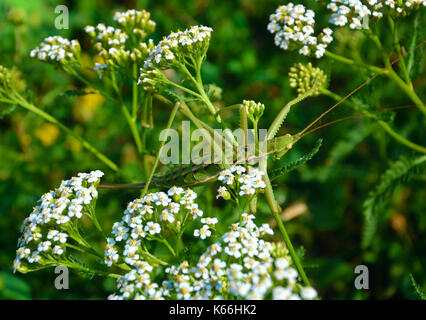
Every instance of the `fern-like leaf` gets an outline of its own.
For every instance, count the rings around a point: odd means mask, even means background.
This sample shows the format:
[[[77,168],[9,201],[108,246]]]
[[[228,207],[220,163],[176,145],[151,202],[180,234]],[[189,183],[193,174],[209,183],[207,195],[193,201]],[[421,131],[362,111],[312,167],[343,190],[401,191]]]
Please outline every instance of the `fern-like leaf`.
[[[411,282],[412,285],[417,294],[422,300],[426,300],[426,294],[422,289],[419,284],[418,285],[414,278],[412,274],[409,274],[409,275]]]
[[[381,177],[380,182],[373,192],[371,192],[364,203],[364,209],[365,225],[362,242],[363,247],[368,247],[370,244],[378,225],[379,213],[385,207],[392,192],[399,186],[407,183],[416,175],[424,171],[426,167],[426,155],[413,157],[410,158],[402,157],[391,165]]]

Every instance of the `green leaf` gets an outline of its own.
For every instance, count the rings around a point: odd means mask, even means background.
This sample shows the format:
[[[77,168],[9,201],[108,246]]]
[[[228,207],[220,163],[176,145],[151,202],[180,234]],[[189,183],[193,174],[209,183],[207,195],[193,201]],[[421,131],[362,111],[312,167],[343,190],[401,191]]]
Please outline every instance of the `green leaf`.
[[[378,225],[379,213],[387,204],[391,194],[397,187],[407,183],[415,176],[421,174],[426,169],[426,155],[408,158],[403,156],[397,161],[392,163],[385,173],[381,176],[380,181],[375,190],[370,193],[364,204],[364,209],[365,225],[362,240],[362,245],[364,248],[369,246],[376,231]]]
[[[312,159],[314,155],[318,152],[322,144],[322,139],[318,139],[312,151],[311,152],[292,162],[280,168],[271,171],[269,174],[271,181],[283,175],[288,173],[302,165],[303,165],[307,162]]]
[[[426,296],[425,292],[421,289],[420,285],[416,282],[412,274],[409,274],[409,275],[411,282],[411,283],[417,294],[422,300],[426,300]]]

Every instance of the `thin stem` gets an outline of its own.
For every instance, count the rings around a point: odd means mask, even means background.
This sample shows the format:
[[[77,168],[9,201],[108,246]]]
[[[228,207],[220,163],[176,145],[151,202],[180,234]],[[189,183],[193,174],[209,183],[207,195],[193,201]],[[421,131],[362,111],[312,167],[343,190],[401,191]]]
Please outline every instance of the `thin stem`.
[[[143,147],[142,143],[137,126],[136,121],[136,119],[131,116],[129,111],[126,106],[122,100],[122,97],[116,81],[115,75],[113,72],[111,76],[112,84],[113,88],[119,100],[121,110],[127,121],[129,126],[136,145],[139,154],[140,156],[143,152]]]
[[[105,276],[113,278],[119,278],[123,275],[118,274],[105,272],[103,271],[85,267],[71,262],[72,261],[66,261],[60,264],[68,267],[86,272],[96,274],[100,276]]]
[[[132,117],[135,121],[136,120],[138,108],[138,95],[137,76],[137,64],[135,63],[133,64],[132,91]]]
[[[403,145],[407,147],[422,153],[426,153],[426,148],[420,145],[414,143],[403,137],[393,130],[389,124],[381,120],[378,120],[366,111],[360,110],[360,108],[349,100],[345,100],[344,103],[359,111],[369,117],[377,120],[377,124],[381,127],[392,137],[397,141]],[[319,88],[320,92],[325,95],[337,101],[341,101],[343,98],[337,94],[330,91],[324,88]]]
[[[75,69],[71,68],[67,68],[66,71],[72,75],[86,85],[95,89],[99,93],[104,96],[108,99],[114,102],[116,102],[116,99],[115,99],[108,94],[103,90],[99,88],[93,83],[92,83],[77,72]]]
[[[243,154],[243,158],[247,157],[246,156],[245,148],[248,146],[248,127],[247,110],[245,106],[241,105],[240,108],[240,126],[243,132],[243,146],[242,150]],[[240,159],[240,154],[239,155],[238,153],[237,158]],[[247,170],[247,163],[245,163],[245,166]]]
[[[371,65],[357,62],[353,60],[348,58],[331,52],[326,50],[325,53],[325,55],[331,58],[336,60],[350,65],[359,66],[363,67],[369,70],[374,72],[379,73],[385,72],[385,69],[381,68]]]
[[[217,122],[221,125],[223,130],[226,137],[234,146],[238,146],[234,136],[227,130],[223,124],[222,118],[210,100],[206,92],[205,93],[204,86],[202,81],[201,72],[201,65],[203,58],[201,57],[199,61],[196,63],[195,67],[196,77],[194,78],[185,65],[182,65],[182,69],[190,78],[193,82],[199,92],[200,99],[205,103],[207,107],[210,112],[215,118]]]
[[[80,247],[67,243],[65,243],[65,246],[69,247],[75,250],[79,251],[83,253],[87,253],[92,255],[98,258],[103,259],[104,259],[104,256],[93,249],[86,247]]]
[[[348,58],[332,53],[328,51],[325,51],[325,55],[329,57],[347,64],[352,65],[359,65],[364,67],[371,71],[375,72],[379,74],[385,74],[399,86],[416,105],[426,117],[426,108],[421,99],[417,95],[410,87],[410,86],[401,79],[395,72],[392,67],[392,65],[386,55],[384,57],[386,68],[380,68],[375,66],[363,64],[358,63]],[[376,39],[378,46],[382,47],[380,40],[376,37],[373,38]]]
[[[174,86],[179,89],[196,97],[201,99],[202,98],[201,95],[192,90],[178,84],[166,78],[165,82],[173,86]]]
[[[412,89],[398,76],[389,63],[389,72],[387,73],[388,77],[394,81],[407,95],[416,105],[422,113],[426,116],[426,107],[423,103],[422,101]]]
[[[176,256],[176,254],[174,250],[166,239],[165,238],[160,241],[169,249],[169,251],[173,254],[171,255]]]
[[[280,210],[276,200],[275,199],[272,188],[267,172],[263,171],[265,172],[264,176],[264,180],[266,185],[265,192],[265,196],[269,207],[270,207],[283,239],[289,251],[291,257],[303,281],[306,286],[310,286],[310,283],[308,279],[301,263],[297,255],[290,239],[283,223],[280,216]]]
[[[394,44],[399,60],[399,64],[406,81],[407,85],[413,90],[413,86],[408,71],[406,67],[405,61],[402,55],[401,48],[398,37],[398,33],[396,24],[390,15],[388,15],[388,20],[393,34],[393,38]]]
[[[168,263],[164,261],[153,255],[146,250],[144,250],[142,254],[148,257],[153,260],[162,265],[168,265]]]
[[[101,161],[114,171],[119,171],[118,166],[111,160],[94,147],[87,141],[77,134],[54,117],[35,106],[24,99],[18,94],[15,92],[16,97],[18,98],[17,103],[24,108],[32,112],[33,112],[47,121],[53,123],[59,127],[68,134],[73,137],[81,143],[86,149],[92,153]]]
[[[142,197],[145,196],[148,190],[150,184],[159,162],[161,152],[166,140],[167,139],[164,139],[161,144],[159,149],[158,150],[154,165],[151,171],[151,173],[146,183],[142,193]],[[169,119],[168,122],[167,126],[166,131],[170,129],[178,109],[179,109],[180,104],[176,103],[175,107],[173,109]]]

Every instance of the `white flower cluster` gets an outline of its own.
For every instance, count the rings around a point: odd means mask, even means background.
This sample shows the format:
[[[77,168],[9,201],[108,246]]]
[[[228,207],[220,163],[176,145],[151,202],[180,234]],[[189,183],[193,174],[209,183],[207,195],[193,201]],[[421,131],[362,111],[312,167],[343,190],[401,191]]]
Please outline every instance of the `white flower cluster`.
[[[263,172],[255,168],[252,168],[249,173],[246,173],[246,168],[242,166],[234,166],[229,169],[224,170],[219,173],[218,180],[222,182],[226,186],[222,186],[218,188],[218,193],[216,197],[217,198],[223,197],[226,200],[230,198],[229,195],[233,195],[234,197],[241,196],[246,196],[250,197],[254,195],[259,189],[264,189],[266,186],[262,178],[264,174]]]
[[[32,212],[24,221],[21,228],[21,235],[18,241],[18,248],[16,251],[16,258],[14,262],[14,269],[24,273],[41,265],[55,264],[55,256],[60,256],[64,254],[67,238],[75,235],[76,225],[77,221],[85,214],[94,203],[98,196],[97,187],[104,172],[97,170],[89,173],[79,173],[78,176],[62,182],[58,188],[43,195],[38,202],[39,204],[34,208]]]
[[[253,221],[254,215],[244,214],[242,224],[233,224],[228,232],[223,235],[222,240],[209,246],[205,253],[200,256],[195,266],[191,267],[188,261],[183,261],[179,266],[172,266],[165,269],[168,279],[159,284],[152,281],[152,266],[146,263],[142,264],[122,277],[117,281],[120,294],[112,294],[109,299],[229,299],[314,299],[317,295],[315,289],[308,287],[303,287],[297,282],[298,274],[296,270],[290,266],[290,258],[275,245],[262,239],[264,235],[274,234],[267,224],[257,227]]]
[[[81,48],[78,40],[69,40],[60,36],[50,36],[45,39],[40,45],[30,52],[30,57],[38,59],[44,62],[53,63],[58,63],[62,65],[73,64],[79,63]]]
[[[192,68],[197,68],[197,64],[201,63],[208,49],[211,36],[212,28],[204,26],[192,26],[184,31],[171,32],[168,36],[163,38],[150,52],[149,55],[140,71],[139,82],[145,90],[153,90],[167,82],[167,79],[161,71],[163,69],[173,68],[180,70],[188,65]]]
[[[176,59],[181,60],[191,57],[202,57],[207,50],[211,36],[212,28],[204,26],[192,26],[189,28],[182,32],[182,31],[173,32],[158,43],[154,49],[150,52],[149,56],[144,65],[147,68],[151,68],[155,67],[160,68],[166,68],[172,65]]]
[[[198,195],[189,188],[185,190],[176,186],[169,189],[168,193],[160,192],[148,194],[142,198],[133,201],[129,203],[121,221],[114,224],[112,230],[113,237],[107,239],[107,245],[105,249],[105,263],[109,266],[118,262],[121,257],[127,265],[137,266],[144,261],[143,259],[147,253],[143,241],[146,240],[156,240],[162,242],[171,231],[177,234],[186,227],[187,223],[198,219],[203,216],[203,211],[199,209],[198,204],[194,202]],[[212,218],[207,217],[199,220],[203,225],[200,229],[196,229],[193,234],[201,239],[205,239],[211,236],[211,230],[214,230],[214,225],[218,222],[216,218]]]
[[[150,13],[146,11],[129,10],[125,12],[115,12],[114,19],[121,28],[115,28],[101,23],[96,26],[86,26],[85,30],[94,42],[94,46],[98,53],[103,58],[104,63],[97,63],[94,69],[101,78],[108,66],[114,68],[119,66],[124,67],[128,67],[130,62],[137,62],[140,66],[147,56],[150,49],[154,48],[154,44],[151,39],[146,43],[144,42],[149,35],[155,30],[155,22],[150,19]]]
[[[164,300],[164,298],[168,293],[166,289],[151,281],[151,273],[154,269],[153,266],[146,262],[141,261],[136,268],[131,270],[123,276],[117,279],[117,289],[120,294],[112,294],[107,298],[110,300],[121,300],[125,299],[144,300]]]
[[[143,41],[150,34],[155,30],[156,25],[154,21],[150,20],[150,13],[144,10],[139,11],[132,9],[124,12],[115,12],[113,18],[119,26],[128,32],[137,36],[137,40]]]
[[[332,33],[334,32],[329,28],[323,29],[321,33],[315,36],[315,13],[311,10],[307,10],[305,6],[300,4],[296,5],[290,2],[286,5],[282,5],[277,8],[274,14],[270,14],[270,22],[268,25],[268,30],[275,35],[274,41],[277,46],[284,50],[298,50],[299,54],[307,56],[314,56],[317,58],[321,58],[324,54],[326,48],[333,40]]]
[[[330,22],[338,26],[343,26],[348,25],[352,29],[361,29],[365,21],[368,23],[367,19],[372,18],[381,19],[386,11],[389,10],[391,14],[406,15],[417,9],[421,6],[426,6],[426,0],[403,0],[403,1],[387,0],[382,1],[376,0],[369,0],[365,1],[355,0],[331,0],[327,7],[332,13],[330,20]]]

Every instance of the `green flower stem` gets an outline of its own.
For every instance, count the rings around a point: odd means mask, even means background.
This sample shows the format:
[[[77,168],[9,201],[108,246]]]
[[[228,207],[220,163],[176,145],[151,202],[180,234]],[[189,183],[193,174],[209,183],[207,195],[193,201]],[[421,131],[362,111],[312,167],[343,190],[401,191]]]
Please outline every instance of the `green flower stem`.
[[[388,15],[388,19],[391,30],[393,34],[394,42],[394,46],[396,50],[399,60],[400,67],[405,78],[405,81],[412,91],[413,90],[413,86],[406,66],[404,58],[402,55],[401,48],[398,37],[398,33],[396,24],[392,18],[391,15]]]
[[[224,133],[229,142],[233,144],[234,146],[238,146],[238,144],[231,132],[227,131],[224,125],[221,117],[212,103],[204,89],[204,86],[202,81],[201,72],[201,66],[204,56],[203,56],[196,62],[195,67],[196,76],[195,79],[192,75],[184,65],[182,65],[183,70],[190,78],[192,80],[198,91],[201,99],[205,104],[210,112],[215,118],[216,120],[221,126],[224,131]]]
[[[70,261],[65,261],[60,264],[68,267],[90,273],[93,273],[100,276],[104,276],[114,278],[119,278],[123,275],[118,274],[105,272],[103,271],[90,268],[79,265],[74,263]]]
[[[385,60],[386,68],[380,68],[375,66],[363,64],[358,63],[348,58],[332,53],[328,51],[325,51],[325,55],[329,57],[347,64],[352,65],[358,65],[366,68],[371,71],[382,74],[385,74],[399,86],[416,105],[423,114],[426,115],[426,108],[422,101],[410,87],[407,83],[406,83],[397,75],[393,69],[391,64],[387,56],[385,56]],[[377,44],[381,46],[380,42]]]
[[[165,143],[166,139],[164,139],[161,144],[157,152],[157,153],[154,165],[151,171],[151,173],[146,183],[142,193],[141,197],[145,196],[148,190],[150,184],[159,162],[161,151]],[[166,130],[170,129],[174,120],[175,116],[180,105],[181,104],[177,103],[173,109],[169,119],[168,122]]]
[[[135,121],[137,117],[138,105],[138,95],[137,76],[137,64],[135,63],[133,63],[132,86],[132,119]]]
[[[267,157],[260,158],[259,169],[264,172],[263,180],[264,180],[266,186],[264,190],[265,190],[265,197],[269,207],[273,215],[281,234],[284,241],[289,251],[291,257],[303,281],[306,286],[311,286],[305,272],[296,253],[282,221],[280,215],[281,210],[275,198],[272,186],[268,175],[267,166]]]
[[[15,92],[17,99],[16,103],[22,107],[36,114],[41,117],[47,121],[56,125],[68,134],[73,137],[81,143],[86,149],[92,153],[101,161],[111,169],[116,172],[119,172],[119,167],[111,160],[99,151],[88,142],[69,128],[63,124],[58,120],[49,114],[40,109],[27,101],[23,98],[17,93]]]
[[[93,212],[90,216],[95,226],[98,230],[103,236],[106,236],[106,234],[102,227],[101,226],[96,216],[95,212]]]
[[[189,94],[201,99],[202,98],[201,95],[192,90],[178,84],[166,78],[164,81],[167,84],[169,84]]]
[[[416,105],[422,113],[426,116],[426,108],[422,100],[418,97],[413,88],[410,79],[407,83],[403,81],[393,69],[392,66],[393,63],[390,62],[390,53],[388,56],[383,49],[382,49],[384,61],[386,68],[386,75],[397,84]],[[394,37],[394,45],[397,44],[397,52],[399,59],[398,59],[402,69],[406,69],[404,60],[402,56],[401,51],[397,37],[397,31],[392,19],[389,19],[389,23],[393,29]],[[383,48],[379,38],[375,35],[372,36],[376,39],[376,42],[380,49]]]
[[[245,107],[241,105],[240,110],[240,126],[243,131],[244,134],[243,139],[243,145],[245,148],[248,144],[248,126],[247,111],[246,107]]]
[[[146,250],[144,250],[142,254],[148,257],[154,261],[156,261],[158,264],[163,265],[168,265],[168,263],[164,261],[153,255]]]
[[[115,75],[113,72],[111,76],[112,84],[113,88],[119,100],[119,105],[120,103],[121,110],[127,121],[134,139],[139,155],[142,155],[143,151],[143,147],[141,138],[137,127],[136,118],[133,118],[122,100],[122,97],[116,81]]]
[[[421,112],[426,116],[426,107],[422,101],[417,95],[410,87],[410,86],[403,81],[396,73],[392,68],[389,62],[388,61],[389,67],[388,65],[389,70],[388,74],[387,72],[388,77],[394,81],[407,95],[416,105]]]
[[[268,205],[272,212],[283,239],[289,251],[291,257],[303,281],[306,286],[310,286],[310,283],[296,253],[283,223],[280,216],[280,209],[274,196],[272,187],[267,173],[265,169],[264,179],[266,186],[265,191],[265,195]]]
[[[9,104],[14,104],[15,102],[15,101],[8,99],[6,99],[0,98],[0,102],[1,102]]]
[[[426,153],[426,148],[420,145],[414,143],[401,136],[397,132],[393,130],[389,124],[381,120],[376,119],[378,125],[384,129],[387,133],[397,141],[403,145],[407,147],[422,153]],[[343,97],[324,88],[320,88],[319,91],[323,94],[337,101],[342,101]],[[349,100],[345,100],[344,103],[350,106],[354,109],[360,111],[368,117],[373,118],[367,111],[360,110],[360,108]]]
[[[91,251],[89,248],[85,247],[84,248],[80,247],[67,243],[65,243],[65,246],[81,252],[83,253],[87,253],[92,255],[98,258],[103,259],[104,259],[104,256],[92,249]]]
[[[64,70],[79,80],[87,86],[95,89],[100,94],[104,96],[108,99],[114,102],[118,102],[116,100],[103,90],[99,88],[81,75],[74,69],[72,68],[67,68]]]
[[[371,65],[357,62],[353,60],[339,55],[326,50],[325,53],[325,55],[331,58],[336,60],[350,65],[359,66],[363,67],[371,71],[378,73],[385,73],[386,71],[385,69]]]
[[[165,239],[161,239],[161,242],[167,247],[174,257],[178,256],[176,254],[176,253],[172,247],[166,239],[164,238]]]
[[[255,140],[255,149],[257,153],[259,149],[258,126],[258,119],[254,120],[256,121],[253,121],[254,134]],[[255,214],[257,210],[257,194],[255,194],[249,202],[249,207],[250,213]]]
[[[69,243],[65,243],[65,246],[81,252],[83,253],[87,253],[92,254],[97,257],[99,256],[93,254],[93,253],[86,251],[84,248],[73,245]]]

